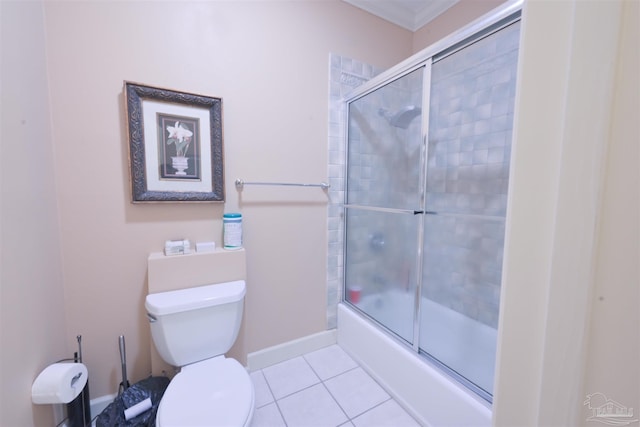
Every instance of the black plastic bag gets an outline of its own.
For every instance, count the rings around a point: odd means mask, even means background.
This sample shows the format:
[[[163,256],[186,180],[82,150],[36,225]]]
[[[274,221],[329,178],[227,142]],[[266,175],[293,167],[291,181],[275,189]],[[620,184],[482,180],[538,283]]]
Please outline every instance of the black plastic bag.
[[[97,427],[118,427],[122,426],[129,427],[154,427],[158,407],[161,399],[170,381],[167,377],[150,377],[136,383],[127,389],[121,394],[97,417],[96,424]],[[127,421],[124,414],[124,410],[148,398],[151,398],[152,408]]]

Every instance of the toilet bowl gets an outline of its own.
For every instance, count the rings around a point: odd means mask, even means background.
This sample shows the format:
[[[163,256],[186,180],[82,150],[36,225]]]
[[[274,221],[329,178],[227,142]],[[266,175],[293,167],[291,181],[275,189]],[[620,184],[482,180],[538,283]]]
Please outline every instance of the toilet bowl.
[[[181,368],[180,372],[171,380],[160,402],[156,416],[156,427],[216,426],[233,427],[250,426],[255,404],[253,384],[247,371],[237,360],[223,356],[236,340],[241,322],[245,287],[244,281],[234,281],[148,295],[145,303],[154,343],[160,355],[167,363]]]
[[[162,398],[156,417],[156,427],[181,426],[249,426],[253,415],[254,405],[254,391],[252,383],[244,367],[236,360],[220,356],[184,367],[181,372],[174,377]]]

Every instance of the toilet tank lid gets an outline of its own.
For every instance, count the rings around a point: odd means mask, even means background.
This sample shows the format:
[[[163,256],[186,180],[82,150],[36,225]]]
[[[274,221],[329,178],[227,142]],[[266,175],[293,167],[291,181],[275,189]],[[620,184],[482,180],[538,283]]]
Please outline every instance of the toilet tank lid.
[[[145,305],[146,310],[151,314],[156,315],[163,315],[213,306],[240,301],[245,295],[246,289],[244,280],[220,283],[152,294],[147,295]]]

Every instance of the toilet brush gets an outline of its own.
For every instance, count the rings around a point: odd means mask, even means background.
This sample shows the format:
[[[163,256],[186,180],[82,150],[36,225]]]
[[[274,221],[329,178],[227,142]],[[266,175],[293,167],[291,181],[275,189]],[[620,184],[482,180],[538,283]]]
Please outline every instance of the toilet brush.
[[[122,334],[119,338],[119,346],[121,363],[122,371],[122,381],[119,386],[119,390],[118,393],[119,395],[131,386],[127,378],[126,365],[126,356],[125,339]]]

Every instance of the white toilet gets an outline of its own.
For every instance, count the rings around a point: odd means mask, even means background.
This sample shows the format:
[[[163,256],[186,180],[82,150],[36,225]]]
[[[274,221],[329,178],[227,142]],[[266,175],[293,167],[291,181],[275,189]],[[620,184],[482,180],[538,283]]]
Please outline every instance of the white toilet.
[[[241,324],[245,291],[245,281],[236,281],[147,295],[145,305],[150,323],[152,337],[159,354],[168,363],[182,369],[172,380],[161,400],[156,417],[156,427],[216,426],[233,427],[249,426],[253,417],[254,405],[254,387],[247,371],[238,361],[224,356],[236,340]]]

